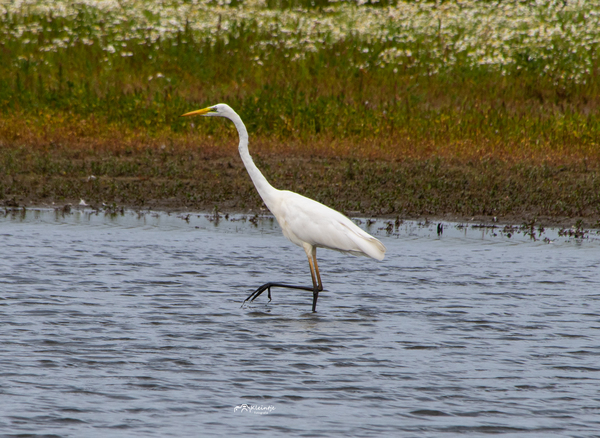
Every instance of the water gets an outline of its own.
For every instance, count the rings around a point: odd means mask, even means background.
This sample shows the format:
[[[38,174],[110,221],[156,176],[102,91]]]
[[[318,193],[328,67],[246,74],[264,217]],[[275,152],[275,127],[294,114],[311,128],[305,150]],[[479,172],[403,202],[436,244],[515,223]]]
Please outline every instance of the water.
[[[579,240],[545,232],[550,242],[497,232],[446,225],[440,238],[433,227],[406,222],[389,235],[382,220],[369,227],[388,247],[383,263],[320,250],[319,261],[326,292],[321,292],[316,315],[311,313],[311,292],[274,289],[271,304],[264,295],[245,308],[239,306],[253,288],[269,280],[309,285],[311,279],[303,250],[287,242],[273,221],[220,220],[217,224],[200,215],[135,214],[111,215],[76,212],[64,216],[51,210],[7,214],[0,223],[0,436],[118,437],[273,436],[389,436],[428,437],[470,435],[598,437],[600,429],[600,244],[597,237]]]

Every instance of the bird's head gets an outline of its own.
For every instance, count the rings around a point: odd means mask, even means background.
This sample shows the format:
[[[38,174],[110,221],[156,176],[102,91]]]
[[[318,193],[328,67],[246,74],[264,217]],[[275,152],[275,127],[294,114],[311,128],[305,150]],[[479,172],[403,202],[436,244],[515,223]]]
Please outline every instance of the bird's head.
[[[229,118],[231,114],[234,114],[233,110],[229,106],[225,104],[219,104],[202,109],[189,112],[182,115],[181,117],[194,116],[194,115],[211,116],[217,116]]]

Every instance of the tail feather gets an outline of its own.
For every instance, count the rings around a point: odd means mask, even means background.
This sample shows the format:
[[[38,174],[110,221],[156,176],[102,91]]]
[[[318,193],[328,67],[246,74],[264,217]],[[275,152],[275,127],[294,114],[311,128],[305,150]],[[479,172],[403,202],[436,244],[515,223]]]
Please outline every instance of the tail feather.
[[[357,245],[361,252],[368,256],[377,260],[383,260],[386,252],[386,247],[377,239],[357,227],[356,228],[357,230],[352,229],[345,224],[341,224],[348,230],[347,236]]]

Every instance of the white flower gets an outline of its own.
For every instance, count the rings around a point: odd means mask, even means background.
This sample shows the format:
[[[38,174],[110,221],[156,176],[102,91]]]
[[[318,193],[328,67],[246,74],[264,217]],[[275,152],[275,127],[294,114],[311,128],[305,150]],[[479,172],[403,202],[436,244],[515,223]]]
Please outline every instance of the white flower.
[[[169,41],[173,44],[187,44],[193,41],[205,41],[214,46],[218,40],[228,47],[231,40],[240,37],[240,27],[255,28],[259,37],[249,53],[259,66],[280,48],[293,60],[303,59],[310,53],[332,48],[348,40],[355,41],[361,54],[380,50],[377,61],[371,67],[402,64],[426,74],[459,65],[467,67],[484,64],[486,68],[506,73],[506,66],[515,67],[524,54],[551,70],[549,74],[563,74],[575,81],[584,80],[585,69],[597,64],[596,48],[600,43],[600,0],[547,0],[503,2],[483,2],[475,0],[453,0],[434,2],[400,0],[393,6],[373,7],[364,0],[345,1],[329,0],[332,5],[321,10],[277,10],[267,8],[265,0],[246,0],[231,8],[229,0],[206,0],[149,2],[141,0],[21,0],[0,2],[0,37],[4,43],[18,42],[25,56],[47,58],[46,52],[62,51],[80,42],[86,46],[100,41],[108,55],[115,53],[118,46],[121,56],[128,57],[134,53],[126,50],[131,44],[148,46],[154,49],[157,41]],[[77,22],[82,6],[94,19],[82,26]],[[49,41],[43,46],[36,45],[36,41]],[[80,29],[86,28],[85,33],[78,34]]]

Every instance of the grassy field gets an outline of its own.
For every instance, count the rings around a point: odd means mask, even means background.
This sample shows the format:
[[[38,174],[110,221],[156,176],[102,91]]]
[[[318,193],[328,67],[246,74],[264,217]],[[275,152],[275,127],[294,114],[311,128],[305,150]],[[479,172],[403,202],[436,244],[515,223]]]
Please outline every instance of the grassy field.
[[[83,197],[88,203],[163,208],[256,210],[262,206],[237,156],[237,136],[231,123],[212,119],[180,119],[180,113],[225,101],[240,113],[249,128],[253,156],[275,187],[294,189],[348,213],[411,217],[498,217],[513,221],[537,219],[564,221],[583,219],[593,225],[600,217],[600,61],[600,2],[415,2],[237,1],[182,1],[149,2],[123,0],[116,2],[62,1],[0,2],[0,202],[9,205],[77,202]]]

